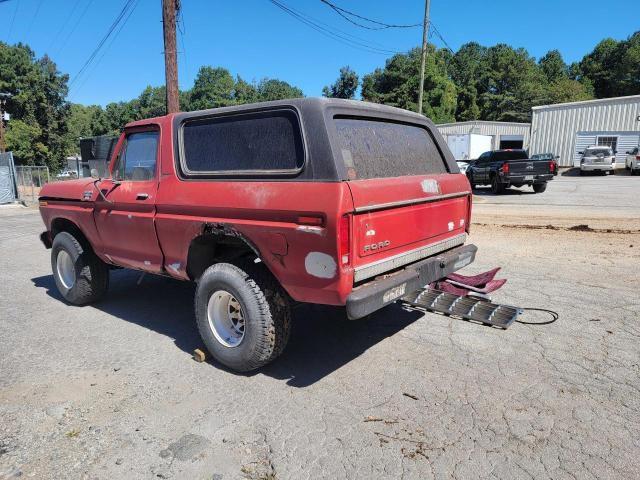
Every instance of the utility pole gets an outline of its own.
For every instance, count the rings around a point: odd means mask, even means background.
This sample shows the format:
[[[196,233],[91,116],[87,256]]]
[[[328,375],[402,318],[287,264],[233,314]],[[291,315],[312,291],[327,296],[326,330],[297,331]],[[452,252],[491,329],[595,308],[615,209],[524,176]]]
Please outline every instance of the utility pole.
[[[180,111],[179,102],[178,75],[177,66],[176,26],[176,12],[179,7],[179,0],[162,0],[163,14],[164,49],[165,61],[166,93],[166,107],[167,113],[174,113]]]
[[[423,95],[424,85],[425,67],[427,47],[429,24],[429,20],[430,0],[425,0],[425,8],[423,28],[422,50],[421,55],[421,60],[420,81],[419,88],[418,113],[422,114]]]

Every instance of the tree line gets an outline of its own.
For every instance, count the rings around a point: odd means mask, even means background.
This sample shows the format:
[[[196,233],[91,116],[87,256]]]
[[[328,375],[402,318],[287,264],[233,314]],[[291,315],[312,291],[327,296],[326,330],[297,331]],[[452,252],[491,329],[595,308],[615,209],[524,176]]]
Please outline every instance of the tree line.
[[[486,47],[470,41],[455,52],[429,44],[426,63],[423,111],[436,123],[471,120],[530,121],[531,106],[619,96],[640,94],[640,31],[621,41],[605,39],[579,61],[568,66],[557,49],[550,51],[537,61],[524,49],[502,44]],[[106,134],[117,134],[127,122],[165,114],[165,87],[146,87],[136,99],[111,103],[105,106],[73,104],[67,100],[69,76],[58,71],[55,63],[46,55],[40,58],[25,44],[9,45],[0,41],[0,91],[12,94],[5,108],[11,116],[6,133],[6,143],[19,164],[48,165],[54,172],[61,167],[65,156],[78,153],[78,138]],[[355,99],[359,88],[363,100],[390,105],[416,111],[418,99],[420,48],[388,58],[383,66],[361,77],[348,66],[341,68],[336,82],[323,88],[323,96]],[[303,96],[302,90],[282,80],[269,78],[250,82],[221,67],[202,66],[199,70],[191,88],[180,92],[181,109],[187,111]]]

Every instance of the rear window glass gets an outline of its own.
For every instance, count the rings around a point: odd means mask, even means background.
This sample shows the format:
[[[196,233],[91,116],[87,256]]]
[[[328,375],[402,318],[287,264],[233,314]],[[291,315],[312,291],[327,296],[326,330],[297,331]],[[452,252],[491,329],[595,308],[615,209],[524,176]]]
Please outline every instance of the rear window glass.
[[[611,155],[613,154],[611,149],[607,148],[595,148],[593,149],[587,149],[586,153],[584,153],[588,156],[601,154],[602,155]]]
[[[293,172],[300,169],[304,162],[304,149],[297,115],[291,110],[274,111],[190,120],[184,124],[182,132],[182,169],[188,174],[231,174]]]
[[[510,151],[497,151],[493,153],[492,158],[494,160],[503,161],[523,159],[528,159],[527,153],[523,150],[514,150]]]
[[[447,172],[443,158],[429,132],[421,126],[371,120],[337,117],[335,121],[339,144],[349,180],[443,173]]]

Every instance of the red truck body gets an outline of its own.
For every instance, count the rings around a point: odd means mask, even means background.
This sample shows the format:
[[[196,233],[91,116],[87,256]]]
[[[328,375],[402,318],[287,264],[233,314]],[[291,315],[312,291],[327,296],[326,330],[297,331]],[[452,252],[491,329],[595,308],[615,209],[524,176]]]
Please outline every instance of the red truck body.
[[[104,263],[187,280],[197,280],[212,261],[206,249],[206,239],[221,237],[248,247],[294,301],[334,305],[347,305],[350,297],[378,285],[391,286],[377,295],[386,297],[349,315],[357,318],[394,300],[404,292],[388,278],[405,273],[404,267],[456,249],[452,258],[438,260],[442,276],[473,261],[475,246],[462,247],[470,226],[471,192],[467,178],[461,173],[434,125],[422,116],[392,108],[358,102],[308,99],[172,115],[144,120],[127,125],[114,150],[109,167],[111,178],[74,180],[47,184],[41,192],[40,209],[47,231],[42,238],[49,245],[58,231],[76,231]],[[182,125],[227,115],[260,112],[287,107],[298,115],[304,143],[305,165],[291,176],[239,175],[186,176],[185,171]],[[332,134],[332,119],[341,117],[389,122],[393,125],[413,125],[427,131],[444,167],[436,173],[358,179],[347,162],[334,161],[341,154]],[[132,181],[118,178],[118,163],[130,135],[152,131],[159,139],[154,170]]]

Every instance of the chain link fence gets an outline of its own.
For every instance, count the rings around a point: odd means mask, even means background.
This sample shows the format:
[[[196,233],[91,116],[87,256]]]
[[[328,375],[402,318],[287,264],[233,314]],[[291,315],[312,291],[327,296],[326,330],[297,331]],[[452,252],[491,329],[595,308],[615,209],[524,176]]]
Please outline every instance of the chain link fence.
[[[18,200],[28,203],[34,203],[38,201],[39,194],[42,187],[46,183],[50,181],[49,169],[45,166],[15,166],[15,175],[17,186],[17,194]]]

